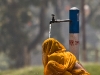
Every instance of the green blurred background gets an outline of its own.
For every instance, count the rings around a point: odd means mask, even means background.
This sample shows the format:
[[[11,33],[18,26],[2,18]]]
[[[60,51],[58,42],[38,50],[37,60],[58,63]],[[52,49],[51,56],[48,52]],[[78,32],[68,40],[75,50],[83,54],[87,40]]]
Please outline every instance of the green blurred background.
[[[79,8],[80,12],[80,32],[79,36],[80,40],[80,44],[79,59],[80,61],[92,75],[99,75],[100,73],[100,48],[100,20],[99,22],[100,16],[100,0],[0,0],[0,75],[43,75],[42,58],[42,49],[41,47],[42,43],[45,39],[49,37],[49,23],[52,18],[51,14],[55,14],[55,18],[58,19],[68,19],[69,17],[69,11],[71,7],[75,7]],[[57,24],[53,24],[52,27],[51,37],[53,37],[57,39],[69,50],[69,43],[68,45],[69,39],[69,28],[68,23],[61,23]]]

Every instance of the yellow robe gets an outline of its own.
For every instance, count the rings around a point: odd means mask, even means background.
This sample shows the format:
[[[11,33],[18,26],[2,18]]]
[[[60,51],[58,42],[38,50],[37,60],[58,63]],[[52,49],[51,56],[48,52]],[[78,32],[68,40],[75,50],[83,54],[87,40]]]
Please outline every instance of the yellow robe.
[[[75,64],[77,61],[76,57],[70,52],[66,51],[66,49],[60,42],[53,38],[49,38],[43,42],[42,47],[43,48],[42,53],[43,54],[42,57],[44,68],[44,75],[90,75],[88,72],[83,69],[73,69],[75,65]]]

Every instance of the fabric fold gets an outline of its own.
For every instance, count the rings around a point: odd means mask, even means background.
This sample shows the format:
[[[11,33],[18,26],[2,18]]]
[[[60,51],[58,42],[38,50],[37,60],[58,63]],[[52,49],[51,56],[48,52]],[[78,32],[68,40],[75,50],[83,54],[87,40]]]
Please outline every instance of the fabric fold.
[[[60,42],[53,38],[49,38],[45,40],[42,45],[42,59],[44,67],[44,75],[91,75],[83,69],[79,68],[81,69],[72,69],[74,68],[77,61],[78,61],[75,56],[76,55],[73,55],[70,51],[69,53],[66,49]]]

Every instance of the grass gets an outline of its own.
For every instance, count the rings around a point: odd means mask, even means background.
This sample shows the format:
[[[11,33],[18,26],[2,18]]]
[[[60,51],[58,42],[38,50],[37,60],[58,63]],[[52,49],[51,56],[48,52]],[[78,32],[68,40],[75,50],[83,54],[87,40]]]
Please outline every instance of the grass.
[[[84,65],[84,66],[88,72],[92,75],[100,75],[100,64],[98,64],[94,63],[96,64],[92,64]]]
[[[35,66],[31,67],[27,67],[19,69],[16,69],[3,71],[0,72],[0,75],[43,75],[43,67],[39,66]],[[88,72],[92,75],[100,75],[100,65],[98,64],[84,64],[84,66]]]
[[[0,72],[0,75],[43,75],[43,67],[39,66],[41,67],[35,66],[31,67],[27,67],[19,69],[15,69],[11,70],[3,71]]]

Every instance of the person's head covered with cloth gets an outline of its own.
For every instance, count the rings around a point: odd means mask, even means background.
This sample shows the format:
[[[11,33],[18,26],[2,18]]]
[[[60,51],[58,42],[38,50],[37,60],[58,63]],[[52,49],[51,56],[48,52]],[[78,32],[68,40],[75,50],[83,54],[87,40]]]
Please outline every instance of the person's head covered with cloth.
[[[71,75],[75,74],[76,75],[83,75],[81,74],[85,75],[89,75],[89,73],[85,71],[86,70],[82,68],[80,64],[79,64],[77,59],[76,59],[75,55],[74,55],[70,52],[68,52],[64,46],[57,40],[53,38],[49,38],[45,40],[42,45],[42,59],[44,67],[44,75]]]

